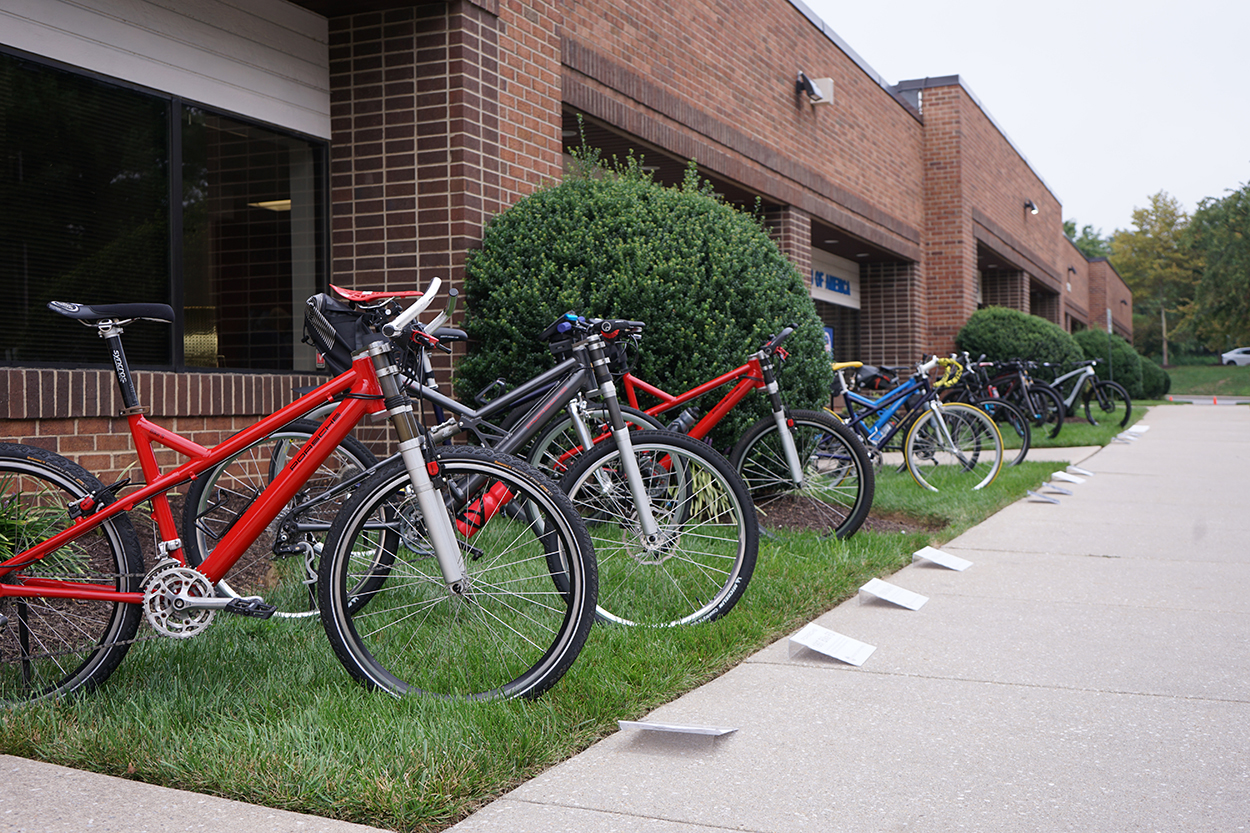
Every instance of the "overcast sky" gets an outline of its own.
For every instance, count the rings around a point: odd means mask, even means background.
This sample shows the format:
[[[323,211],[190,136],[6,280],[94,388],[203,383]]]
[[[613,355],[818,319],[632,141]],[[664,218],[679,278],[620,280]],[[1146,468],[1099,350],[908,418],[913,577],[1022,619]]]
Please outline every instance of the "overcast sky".
[[[802,0],[887,82],[957,74],[1063,205],[1064,217],[1109,233],[1132,226],[1132,211],[1160,190],[1170,193],[1190,214],[1204,196],[1222,197],[1250,179],[1250,0],[1096,0],[1019,3],[1002,0]]]

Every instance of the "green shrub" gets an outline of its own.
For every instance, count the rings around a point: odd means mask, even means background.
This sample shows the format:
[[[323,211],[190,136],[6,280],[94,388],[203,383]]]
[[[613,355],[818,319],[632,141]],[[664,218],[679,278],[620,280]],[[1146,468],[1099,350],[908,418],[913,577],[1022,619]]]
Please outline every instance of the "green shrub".
[[[1086,359],[1099,359],[1101,363],[1094,367],[1100,379],[1113,379],[1124,387],[1133,399],[1143,398],[1141,358],[1131,345],[1123,338],[1114,334],[1110,334],[1110,353],[1108,347],[1108,335],[1103,329],[1086,329],[1075,334],[1075,339],[1080,346]],[[1111,363],[1110,373],[1107,366],[1109,354]]]
[[[782,255],[759,221],[716,198],[691,167],[682,186],[668,189],[655,183],[634,159],[607,167],[593,155],[584,155],[564,182],[534,193],[494,219],[466,265],[466,328],[474,343],[457,370],[456,393],[463,401],[500,376],[517,384],[555,363],[535,337],[561,313],[572,310],[588,316],[639,319],[647,324],[634,370],[639,376],[676,394],[737,367],[771,335],[790,323],[799,327],[786,346],[793,356],[781,368],[784,395],[790,407],[814,407],[826,402],[832,374],[824,347],[822,326],[800,274]],[[767,412],[765,397],[755,395],[730,414],[714,441],[722,448]]]
[[[1039,317],[1006,307],[988,307],[976,311],[956,336],[956,345],[959,350],[969,352],[974,359],[983,353],[989,361],[1004,361],[1014,359],[1026,359],[1040,362],[1063,363],[1082,360],[1084,355],[1072,336],[1058,326]],[[1045,378],[1047,374],[1039,372],[1039,377]]]
[[[1143,399],[1163,399],[1171,389],[1171,375],[1150,358],[1142,357],[1140,362],[1142,374],[1142,381]]]

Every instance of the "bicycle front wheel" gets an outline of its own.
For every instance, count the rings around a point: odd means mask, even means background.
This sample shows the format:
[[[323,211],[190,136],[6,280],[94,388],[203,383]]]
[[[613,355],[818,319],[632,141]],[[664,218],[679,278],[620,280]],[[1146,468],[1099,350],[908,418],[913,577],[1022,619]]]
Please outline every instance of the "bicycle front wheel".
[[[124,657],[141,624],[141,606],[81,598],[34,596],[0,596],[0,614],[8,620],[0,630],[0,703],[10,703],[62,695],[95,687],[109,676]],[[93,493],[104,506],[114,500],[96,478],[71,461],[39,448],[0,442],[0,561],[74,526],[68,506]],[[143,564],[139,540],[130,521],[123,513],[33,563],[5,575],[6,589],[15,590],[38,580],[57,581],[61,587],[100,586],[121,592],[142,592]]]
[[[440,570],[410,478],[401,461],[386,464],[359,488],[331,527],[318,571],[322,623],[337,656],[355,680],[397,695],[416,693],[468,698],[535,697],[557,682],[578,656],[594,619],[597,579],[593,550],[582,522],[557,486],[519,459],[477,447],[440,447],[439,460],[446,504],[452,508],[459,547],[468,568],[468,588],[449,589]],[[505,504],[510,511],[490,511]]]
[[[348,436],[306,482],[288,506],[249,547],[218,584],[218,594],[230,597],[259,596],[277,608],[276,616],[294,618],[313,616],[317,613],[315,588],[317,554],[335,516],[350,497],[354,482],[377,462],[376,457],[358,441]],[[296,420],[247,448],[202,475],[189,486],[184,512],[186,556],[191,567],[201,565],[228,531],[321,425],[310,420]]]
[[[580,457],[561,484],[576,509],[586,521],[598,559],[600,583],[598,615],[602,620],[627,625],[671,626],[713,620],[727,613],[739,601],[752,575],[758,552],[758,522],[745,486],[724,457],[703,443],[676,432],[648,430],[631,432],[631,442],[658,531],[654,539],[645,536],[616,443],[603,443]]]
[[[1126,427],[1131,416],[1132,404],[1127,390],[1121,384],[1108,380],[1104,380],[1096,383],[1084,400],[1084,407],[1087,420],[1092,425],[1098,425],[1098,419],[1114,421],[1118,418],[1119,427]]]
[[[963,403],[945,403],[924,411],[911,426],[904,444],[906,467],[918,484],[932,491],[939,491],[943,488],[967,488],[978,490],[988,486],[997,477],[1003,462],[1002,437],[993,420],[982,409]]]
[[[802,483],[796,484],[791,474],[780,433],[775,418],[767,417],[748,430],[729,455],[730,463],[743,479],[755,505],[760,525],[772,528],[807,529],[845,539],[858,530],[871,509],[876,478],[867,452],[853,431],[834,417],[814,411],[796,410],[791,413],[792,425],[790,429],[802,468]]]

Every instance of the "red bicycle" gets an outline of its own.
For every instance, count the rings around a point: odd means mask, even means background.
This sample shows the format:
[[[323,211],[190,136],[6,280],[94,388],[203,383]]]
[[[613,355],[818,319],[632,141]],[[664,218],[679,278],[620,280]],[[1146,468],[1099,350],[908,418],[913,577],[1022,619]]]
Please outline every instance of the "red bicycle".
[[[219,594],[216,586],[254,540],[273,522],[365,414],[387,414],[400,438],[401,456],[356,485],[332,523],[321,561],[318,589],[323,624],[338,658],[357,681],[398,695],[416,691],[459,696],[535,696],[553,685],[576,659],[594,619],[598,574],[586,527],[566,497],[546,478],[520,460],[483,448],[427,446],[407,398],[398,387],[400,347],[421,335],[415,317],[434,299],[438,279],[422,298],[402,312],[392,304],[386,324],[394,338],[367,332],[347,371],[214,448],[206,448],[148,421],[138,400],[121,341],[123,328],[140,319],[171,323],[174,311],[165,304],[86,305],[52,302],[52,310],[96,328],[107,343],[145,483],[126,493],[129,479],[106,486],[79,466],[42,448],[0,443],[0,702],[15,702],[89,689],[104,681],[122,660],[146,619],[154,634],[185,639],[203,633],[218,611],[267,619],[276,607],[262,598]],[[167,496],[301,416],[333,400],[338,403],[313,435],[270,478],[200,564],[189,567]],[[138,538],[127,513],[147,503],[159,538],[157,563],[145,571]],[[157,464],[153,443],[175,450],[189,461],[164,473]],[[487,495],[494,498],[495,515],[483,511]],[[514,511],[497,512],[501,503],[510,503]]]
[[[620,379],[630,408],[624,409],[626,417],[640,427],[665,427],[658,417],[684,407],[711,392],[728,385],[733,385],[704,417],[686,407],[667,427],[701,440],[752,391],[763,390],[769,398],[773,414],[749,428],[727,456],[748,487],[762,524],[773,528],[808,529],[845,539],[859,529],[871,508],[875,482],[868,454],[852,430],[823,412],[787,409],[781,396],[772,357],[784,360],[789,355],[781,346],[794,331],[787,326],[737,368],[685,392],[674,395],[626,371]],[[562,474],[583,447],[584,435],[570,418],[555,421],[535,442],[528,459],[540,468]],[[602,426],[607,416],[589,406],[584,415],[588,422]],[[639,403],[640,392],[660,401],[643,411]],[[592,432],[596,443],[603,439],[605,431]]]

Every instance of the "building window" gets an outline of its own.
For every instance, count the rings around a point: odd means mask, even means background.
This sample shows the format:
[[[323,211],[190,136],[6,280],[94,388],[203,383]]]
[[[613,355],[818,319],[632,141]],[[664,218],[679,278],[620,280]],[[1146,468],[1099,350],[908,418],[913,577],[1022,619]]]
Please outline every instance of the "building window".
[[[129,328],[125,344],[132,364],[151,367],[290,371],[311,369],[315,354],[299,343],[303,301],[325,285],[324,145],[151,93],[0,52],[0,291],[7,302],[0,306],[0,362],[7,364],[105,364],[105,357],[94,329],[83,328],[45,309],[49,299],[87,303],[156,302],[172,304],[178,319],[173,327],[147,323]]]

